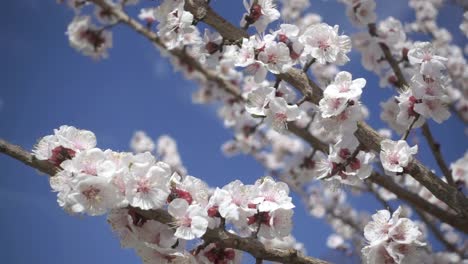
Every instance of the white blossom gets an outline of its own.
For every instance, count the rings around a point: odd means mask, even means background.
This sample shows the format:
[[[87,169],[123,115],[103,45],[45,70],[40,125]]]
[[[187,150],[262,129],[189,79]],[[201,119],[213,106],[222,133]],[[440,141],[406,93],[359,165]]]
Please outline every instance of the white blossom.
[[[349,37],[345,35],[338,35],[339,26],[332,27],[324,23],[320,24],[314,25],[308,28],[299,39],[299,40],[304,46],[303,56],[308,60],[315,58],[319,63],[324,64],[328,62],[337,64],[338,65],[342,65],[349,61],[349,59],[346,54],[351,51],[351,41]]]
[[[157,165],[147,164],[140,165],[138,164],[133,164],[130,169],[130,174],[127,180],[125,193],[130,205],[140,208],[144,210],[155,209],[161,208],[165,204],[170,192],[169,189],[169,181],[170,173],[167,169]]]
[[[195,238],[198,238],[204,235],[208,226],[208,223],[206,211],[198,205],[189,205],[187,201],[183,199],[177,198],[170,203],[168,207],[168,211],[176,220],[175,224],[177,227],[176,231],[174,235],[179,238],[187,240],[191,240]]]
[[[435,54],[435,50],[430,42],[416,42],[413,47],[409,50],[408,55],[409,62],[412,64],[421,64],[420,72],[421,74],[430,76],[436,78],[438,78],[442,76],[444,70],[446,69],[445,64],[447,60],[446,58],[436,55]]]
[[[403,172],[403,169],[408,165],[411,160],[413,155],[417,153],[418,149],[418,146],[409,147],[406,141],[402,140],[397,141],[393,141],[386,139],[381,142],[381,146],[380,159],[385,170],[391,172]]]
[[[107,50],[112,47],[112,32],[105,30],[99,30],[96,26],[91,23],[91,18],[88,16],[80,16],[75,18],[69,25],[66,33],[68,36],[70,44],[72,47],[86,55],[93,57],[95,59],[106,58],[108,55]]]
[[[243,0],[244,6],[248,13],[243,16],[243,20],[241,22],[242,26],[246,23],[253,25],[259,33],[264,32],[270,23],[276,20],[280,17],[280,13],[276,8],[276,6],[273,0],[259,0],[257,1],[251,0],[250,3],[245,0]]]
[[[153,141],[150,137],[148,137],[146,133],[142,131],[136,131],[132,137],[130,145],[132,150],[136,153],[151,152],[155,149],[155,145]]]
[[[287,122],[298,120],[300,116],[301,111],[299,109],[297,105],[288,105],[285,99],[281,97],[276,97],[269,101],[269,107],[266,112],[266,117],[265,121],[267,124],[271,124],[272,128],[276,131],[280,133],[285,133],[287,130]]]

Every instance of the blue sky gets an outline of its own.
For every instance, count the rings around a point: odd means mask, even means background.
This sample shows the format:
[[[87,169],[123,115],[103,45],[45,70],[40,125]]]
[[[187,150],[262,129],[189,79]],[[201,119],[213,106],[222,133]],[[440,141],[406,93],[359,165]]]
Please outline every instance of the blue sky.
[[[90,130],[96,134],[99,147],[120,151],[128,150],[128,143],[135,130],[144,130],[154,138],[162,134],[168,134],[177,140],[182,159],[190,174],[204,179],[212,186],[221,186],[236,178],[250,184],[263,175],[263,169],[251,157],[243,156],[227,159],[220,152],[221,144],[232,137],[231,131],[225,130],[213,107],[191,104],[191,94],[195,88],[193,83],[184,80],[157,52],[149,42],[124,26],[118,26],[114,31],[114,48],[110,50],[110,59],[96,62],[79,54],[69,46],[64,33],[73,16],[72,12],[52,1],[18,0],[4,2],[0,11],[0,30],[2,37],[0,45],[0,137],[30,149],[39,138],[50,133],[63,123]],[[0,259],[7,263],[70,263],[139,263],[138,257],[130,250],[122,250],[103,217],[71,217],[60,209],[45,177],[9,158],[0,155],[0,248]],[[324,244],[331,229],[320,220],[308,216],[300,201],[296,199],[294,235],[305,244],[310,255],[326,258],[331,254]],[[344,68],[352,72],[355,77],[363,77],[369,80],[362,99],[371,111],[370,123],[377,128],[386,126],[378,119],[380,108],[376,103],[392,95],[394,91],[379,89],[376,77],[361,67],[359,54],[353,53],[351,63]],[[462,125],[453,117],[442,126],[433,126],[435,136],[443,141],[443,152],[449,162],[463,155],[467,145]],[[326,23],[340,25],[343,32],[348,35],[356,30],[348,24],[342,4],[331,1],[312,1],[311,11],[322,14]],[[405,0],[392,1],[377,1],[379,18],[390,16],[407,19],[413,16]],[[212,0],[213,7],[237,25],[243,11],[241,1]],[[452,6],[441,10],[441,21],[452,28],[457,27],[462,15],[460,10]],[[376,201],[362,197],[353,199],[358,208],[374,211],[380,208]],[[431,155],[418,155],[424,162],[437,170]],[[419,153],[428,152],[423,142]],[[456,40],[462,42],[461,34],[457,33]]]

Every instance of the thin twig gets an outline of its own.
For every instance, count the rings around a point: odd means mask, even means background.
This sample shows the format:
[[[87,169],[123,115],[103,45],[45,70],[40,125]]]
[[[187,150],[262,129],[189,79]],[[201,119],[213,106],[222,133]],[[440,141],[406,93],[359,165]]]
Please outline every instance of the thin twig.
[[[402,140],[406,140],[410,133],[413,127],[418,120],[420,116],[419,114],[417,115],[416,115],[403,135],[401,139]]]
[[[422,133],[426,139],[427,142],[430,148],[437,163],[449,184],[456,187],[456,185],[453,179],[452,174],[449,168],[443,158],[443,156],[441,152],[440,145],[434,138],[431,132],[429,125],[426,122],[422,127]]]
[[[313,64],[315,63],[316,59],[314,58],[312,59],[305,64],[302,70],[305,74],[307,72],[312,65]]]
[[[385,58],[390,65],[396,76],[398,80],[397,85],[400,91],[404,91],[407,87],[409,87],[408,83],[405,79],[403,74],[399,66],[397,61],[394,58],[389,48],[385,43],[381,42],[378,43],[383,53]],[[368,30],[370,35],[374,37],[378,37],[376,25],[375,23],[372,23],[368,25]]]

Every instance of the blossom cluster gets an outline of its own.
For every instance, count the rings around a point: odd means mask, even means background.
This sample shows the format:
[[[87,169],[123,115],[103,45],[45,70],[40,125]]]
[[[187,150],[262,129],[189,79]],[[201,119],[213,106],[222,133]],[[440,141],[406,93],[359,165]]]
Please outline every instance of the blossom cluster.
[[[252,185],[245,185],[237,179],[222,188],[211,189],[204,181],[192,176],[181,176],[167,163],[158,160],[148,151],[141,153],[118,152],[96,148],[96,138],[92,132],[68,126],[62,126],[51,135],[43,137],[38,143],[33,152],[37,159],[49,161],[61,169],[50,181],[52,189],[57,193],[59,205],[72,214],[102,215],[109,212],[109,222],[119,235],[123,246],[134,248],[146,263],[164,263],[176,260],[193,259],[194,263],[239,263],[241,254],[237,250],[220,248],[216,243],[212,243],[194,256],[185,250],[187,241],[203,237],[207,229],[222,228],[226,225],[232,226],[241,236],[255,235],[267,241],[289,237],[292,227],[293,205],[288,186],[284,183],[275,181],[270,177],[261,178]],[[155,210],[165,208],[175,221],[168,225],[143,217],[138,210]],[[151,150],[153,145],[145,134],[138,131],[132,141],[132,146],[141,149]],[[167,145],[168,136],[160,140],[161,145]],[[167,146],[159,149],[170,150]],[[146,142],[146,148],[142,142]]]
[[[400,207],[391,215],[388,210],[381,210],[372,216],[372,221],[367,224],[364,229],[364,235],[370,244],[362,249],[363,255],[365,256],[364,263],[430,263],[423,260],[428,257],[424,249],[426,244],[423,240],[422,233],[416,224],[408,218],[401,217],[402,212],[402,208]]]

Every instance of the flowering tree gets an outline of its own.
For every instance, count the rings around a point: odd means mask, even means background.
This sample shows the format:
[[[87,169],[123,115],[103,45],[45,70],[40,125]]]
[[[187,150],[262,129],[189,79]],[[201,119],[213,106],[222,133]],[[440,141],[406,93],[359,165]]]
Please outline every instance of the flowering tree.
[[[404,24],[392,17],[377,21],[374,0],[343,0],[350,22],[364,30],[352,37],[342,34],[338,27],[322,23],[320,15],[302,12],[310,5],[308,0],[260,0],[244,1],[246,13],[241,16],[240,26],[230,23],[214,10],[206,0],[168,0],[146,3],[136,19],[126,13],[127,6],[139,4],[137,0],[69,0],[65,3],[77,14],[66,30],[70,45],[78,51],[97,60],[106,58],[112,45],[112,27],[122,23],[148,39],[187,78],[196,82],[200,87],[193,97],[195,102],[205,104],[218,102],[220,114],[227,128],[233,131],[234,139],[225,143],[222,148],[227,155],[242,153],[250,155],[264,166],[269,175],[249,184],[236,180],[224,186],[210,187],[201,179],[189,175],[179,155],[175,141],[166,135],[155,142],[142,131],[136,132],[131,141],[132,152],[120,152],[98,148],[94,132],[65,125],[41,139],[31,152],[0,139],[0,151],[50,176],[50,187],[56,192],[59,206],[71,214],[108,215],[108,221],[121,240],[122,246],[134,249],[144,263],[241,263],[244,251],[253,256],[257,262],[270,261],[285,263],[328,263],[320,259],[309,257],[291,234],[294,205],[290,196],[290,189],[301,197],[313,217],[327,219],[334,231],[326,242],[330,248],[358,255],[366,263],[459,263],[466,260],[466,244],[462,237],[468,232],[468,199],[465,194],[468,181],[468,154],[448,165],[443,157],[440,143],[434,138],[428,120],[442,123],[454,113],[465,124],[468,120],[468,68],[461,48],[450,42],[451,33],[437,24],[437,10],[444,1],[411,0],[410,7],[416,11],[416,21]],[[356,72],[341,71],[339,67],[351,61],[348,55],[354,46],[362,53],[362,65],[380,78],[382,86],[395,88],[395,95],[382,104],[381,117],[398,136],[393,137],[390,129],[376,131],[366,123],[367,110],[360,100],[367,81]],[[407,144],[408,135],[418,127],[421,131],[443,175],[438,175],[416,158],[419,146]],[[345,194],[369,192],[382,204],[382,209],[371,216],[350,206]],[[445,251],[433,252],[426,237],[429,231],[445,246]],[[431,42],[412,41],[409,37],[416,32],[430,34]],[[466,11],[460,29],[468,36],[468,15]],[[393,208],[389,201],[399,199],[398,208]],[[418,214],[417,218],[410,219],[411,210]]]

